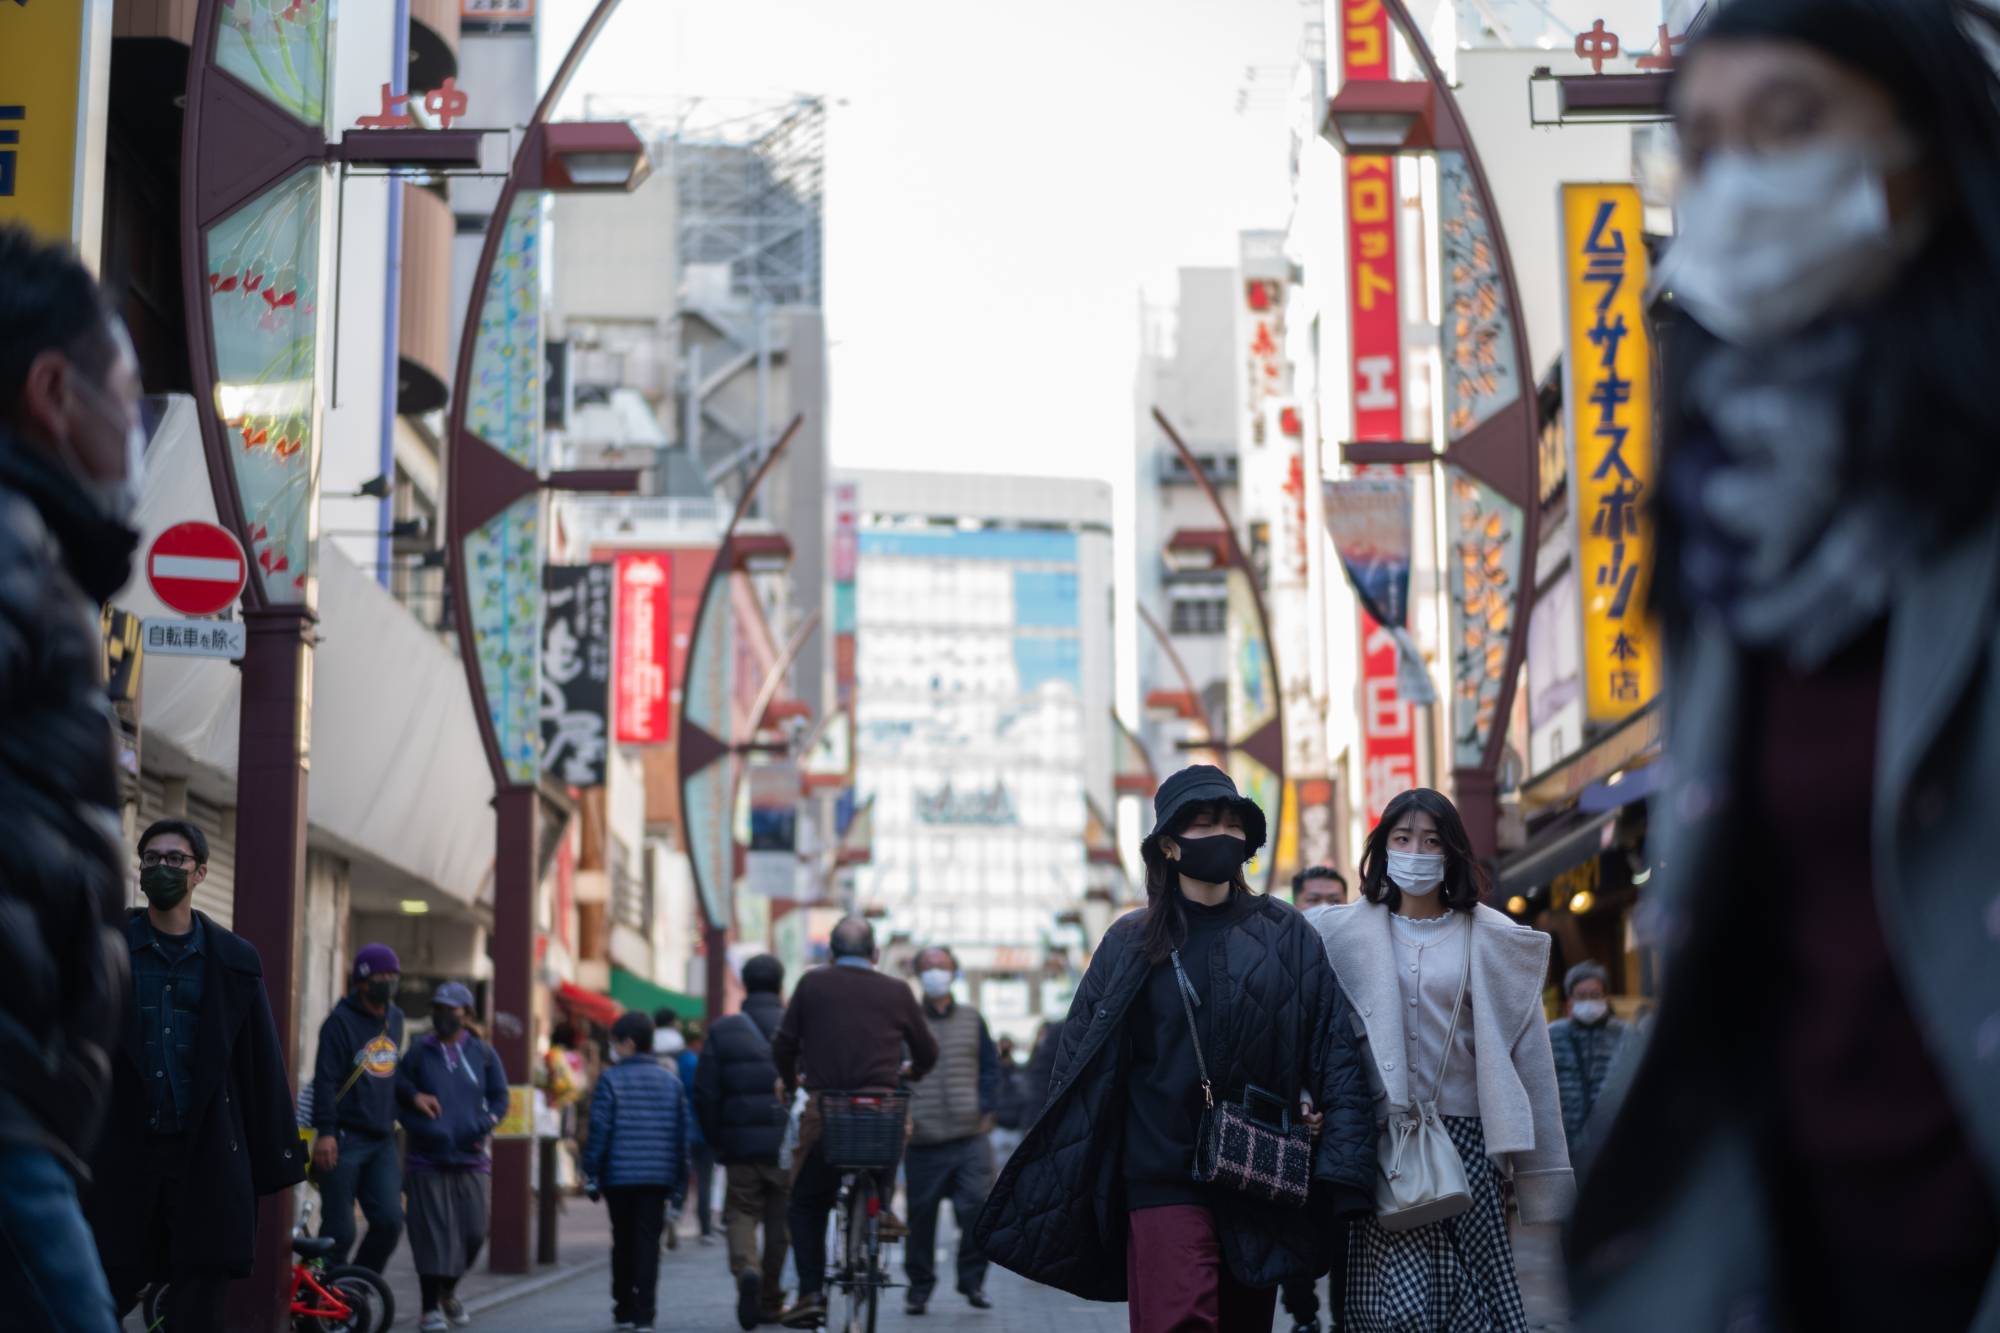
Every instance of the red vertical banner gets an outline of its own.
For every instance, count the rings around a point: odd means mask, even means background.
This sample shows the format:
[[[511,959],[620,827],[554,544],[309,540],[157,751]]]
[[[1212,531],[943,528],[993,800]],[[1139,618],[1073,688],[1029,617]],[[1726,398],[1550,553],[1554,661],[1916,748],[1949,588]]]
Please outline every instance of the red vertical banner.
[[[619,552],[615,561],[616,639],[613,684],[616,740],[622,744],[661,744],[671,740],[674,718],[671,695],[673,684],[673,557],[665,551]]]
[[[1404,437],[1395,168],[1393,158],[1347,156],[1345,166],[1350,322],[1350,386],[1356,441],[1399,441]],[[1391,79],[1391,26],[1381,0],[1340,0],[1342,81]]]
[[[1396,795],[1417,785],[1417,741],[1413,710],[1397,689],[1398,655],[1395,640],[1365,610],[1358,613],[1362,641],[1361,706],[1364,765],[1363,798],[1367,827],[1371,829],[1378,823],[1385,807]]]

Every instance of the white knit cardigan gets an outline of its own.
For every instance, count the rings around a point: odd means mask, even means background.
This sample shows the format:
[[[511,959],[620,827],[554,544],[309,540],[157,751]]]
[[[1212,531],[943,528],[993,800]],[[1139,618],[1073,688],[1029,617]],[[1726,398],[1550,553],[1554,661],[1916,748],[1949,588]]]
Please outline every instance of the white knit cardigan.
[[[1551,938],[1482,905],[1474,911],[1467,1013],[1472,1021],[1480,1118],[1487,1152],[1512,1178],[1524,1223],[1552,1223],[1565,1218],[1574,1204],[1575,1190],[1541,995],[1551,948]],[[1372,1081],[1392,1105],[1408,1105],[1409,1089],[1403,1009],[1389,909],[1359,901],[1310,911],[1305,915],[1321,936],[1339,984],[1350,1003],[1373,1070]]]

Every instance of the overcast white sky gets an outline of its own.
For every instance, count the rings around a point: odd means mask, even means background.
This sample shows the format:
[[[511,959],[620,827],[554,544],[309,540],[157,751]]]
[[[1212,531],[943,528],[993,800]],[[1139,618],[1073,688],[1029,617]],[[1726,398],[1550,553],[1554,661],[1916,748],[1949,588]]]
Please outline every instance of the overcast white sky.
[[[1284,226],[1289,208],[1285,97],[1303,26],[1320,8],[1293,0],[1026,0],[994,5],[950,0],[625,0],[575,81],[564,115],[580,115],[585,92],[624,97],[827,95],[832,101],[827,144],[826,307],[832,350],[831,443],[836,466],[927,468],[1130,479],[1139,290],[1170,296],[1177,266],[1233,263],[1239,229]],[[543,0],[545,65],[557,60],[590,7],[589,0]],[[1236,97],[1251,66],[1265,92],[1239,115]]]

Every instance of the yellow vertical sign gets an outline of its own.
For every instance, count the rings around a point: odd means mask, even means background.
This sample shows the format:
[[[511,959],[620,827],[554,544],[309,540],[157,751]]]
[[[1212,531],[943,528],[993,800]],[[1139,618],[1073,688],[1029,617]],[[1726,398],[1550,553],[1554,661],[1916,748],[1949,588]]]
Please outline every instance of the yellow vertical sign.
[[[1567,306],[1564,397],[1569,445],[1569,484],[1582,612],[1582,653],[1586,715],[1592,723],[1619,722],[1657,695],[1661,674],[1659,636],[1648,610],[1654,539],[1651,511],[1654,458],[1653,349],[1645,316],[1648,261],[1643,238],[1643,204],[1635,185],[1563,185],[1561,192],[1562,242]]]
[[[92,6],[79,0],[0,5],[0,222],[22,223],[44,239],[76,243],[79,217],[79,135],[83,126],[81,90],[86,76],[86,24]]]

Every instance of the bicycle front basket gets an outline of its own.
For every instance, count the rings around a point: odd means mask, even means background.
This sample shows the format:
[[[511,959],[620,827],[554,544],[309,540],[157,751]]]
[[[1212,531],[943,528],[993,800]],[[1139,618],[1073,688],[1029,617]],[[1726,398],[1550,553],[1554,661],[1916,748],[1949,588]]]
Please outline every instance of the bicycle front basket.
[[[889,1170],[897,1159],[908,1108],[908,1094],[860,1094],[830,1093],[823,1095],[821,1103],[823,1153],[828,1166],[838,1170]]]

